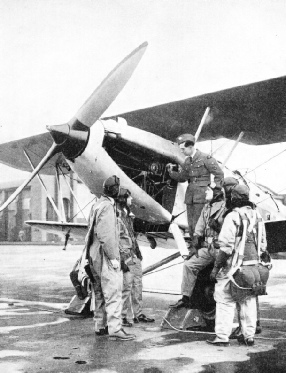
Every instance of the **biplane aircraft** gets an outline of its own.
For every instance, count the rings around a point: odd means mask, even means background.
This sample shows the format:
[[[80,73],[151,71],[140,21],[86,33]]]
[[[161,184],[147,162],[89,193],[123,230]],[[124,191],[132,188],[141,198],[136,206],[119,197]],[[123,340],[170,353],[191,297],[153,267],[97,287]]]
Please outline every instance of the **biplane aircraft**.
[[[286,77],[278,78],[207,94],[183,100],[121,114],[117,116],[106,118],[101,116],[120,92],[131,76],[147,48],[147,42],[136,49],[121,62],[115,68],[92,94],[70,121],[65,124],[47,127],[48,132],[0,145],[0,162],[20,170],[32,171],[30,176],[0,208],[1,211],[10,204],[30,181],[38,174],[69,173],[72,169],[95,196],[99,196],[102,192],[103,181],[115,173],[120,179],[122,185],[131,191],[133,198],[132,212],[136,215],[135,226],[136,230],[147,234],[153,239],[174,237],[182,252],[186,249],[185,240],[187,236],[187,221],[184,202],[185,184],[172,181],[166,169],[166,165],[171,162],[180,165],[184,162],[184,157],[174,139],[182,133],[196,133],[198,125],[206,109],[210,109],[204,119],[205,125],[200,134],[200,141],[221,138],[235,139],[243,131],[243,142],[254,145],[267,144],[283,141],[286,137],[285,123]],[[286,206],[280,201],[275,202],[267,190],[250,184],[252,199],[259,207],[265,219],[271,222],[284,220],[286,216]],[[86,225],[66,221],[53,203],[60,220],[54,222],[28,221],[27,224],[56,233],[68,234],[72,236],[84,236],[86,232]],[[275,225],[269,223],[269,233],[273,229],[277,233]],[[235,174],[242,182],[249,183],[241,175]]]
[[[174,139],[181,133],[196,133],[198,125],[206,109],[210,109],[204,119],[205,125],[200,134],[200,141],[221,138],[235,139],[243,131],[243,142],[256,145],[280,142],[286,137],[285,122],[286,118],[285,105],[286,77],[278,78],[207,94],[201,96],[125,113],[109,118],[101,118],[105,111],[124,87],[141,59],[147,47],[147,42],[136,49],[119,64],[115,68],[92,94],[70,121],[65,124],[47,127],[49,132],[0,145],[0,162],[18,169],[32,172],[30,176],[0,208],[1,211],[10,204],[31,180],[38,174],[66,173],[72,171],[76,173],[94,195],[99,196],[102,192],[103,181],[115,173],[120,179],[122,184],[131,191],[133,198],[132,212],[136,215],[135,227],[137,231],[146,233],[151,237],[174,237],[181,250],[186,250],[184,240],[187,229],[187,220],[183,201],[186,185],[172,181],[166,169],[168,163],[184,164],[184,157]],[[257,203],[266,221],[284,220],[286,216],[286,207],[279,201],[280,208],[267,192],[256,185],[250,185],[252,200]],[[86,230],[86,225],[66,221],[53,203],[60,219],[56,222],[29,221],[26,223],[52,232],[84,237]],[[241,175],[237,175],[244,183],[248,183]]]

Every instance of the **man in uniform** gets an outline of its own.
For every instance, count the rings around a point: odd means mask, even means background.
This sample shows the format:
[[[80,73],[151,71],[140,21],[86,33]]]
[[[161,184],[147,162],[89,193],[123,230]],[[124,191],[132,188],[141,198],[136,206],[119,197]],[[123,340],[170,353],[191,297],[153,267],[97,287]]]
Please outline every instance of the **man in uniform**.
[[[193,241],[193,256],[182,257],[185,259],[183,265],[183,275],[181,288],[182,298],[176,304],[169,306],[173,308],[189,307],[190,301],[197,278],[199,272],[215,261],[216,253],[218,251],[219,247],[217,243],[217,238],[223,222],[223,215],[225,211],[225,204],[223,190],[217,187],[212,189],[209,185],[205,193],[205,199],[207,202],[203,208],[200,216],[196,225]]]
[[[115,199],[118,195],[120,188],[120,180],[114,175],[106,180],[103,185],[103,196],[96,202],[91,210],[89,221],[89,230],[86,238],[88,255],[85,256],[90,259],[91,265],[89,270],[92,272],[91,280],[92,284],[92,295],[91,308],[94,312],[95,329],[96,335],[102,335],[109,334],[110,339],[117,340],[130,340],[136,338],[131,334],[127,334],[122,328],[121,312],[122,308],[121,302],[122,296],[122,284],[123,280],[122,273],[120,266],[119,239],[119,232],[117,222]]]
[[[224,175],[222,170],[215,159],[211,156],[206,154],[195,148],[195,143],[196,141],[194,136],[190,134],[183,134],[177,138],[177,142],[179,145],[181,150],[186,157],[185,161],[180,171],[174,171],[174,165],[170,164],[167,167],[171,178],[179,182],[183,182],[188,181],[189,184],[185,196],[185,203],[187,206],[187,213],[190,239],[192,240],[196,225],[202,209],[205,203],[205,192],[211,181],[210,178],[211,174],[214,175],[214,182],[217,187],[221,187]]]
[[[220,248],[215,263],[214,268],[211,274],[211,279],[217,281],[215,288],[216,312],[215,328],[216,338],[208,343],[218,346],[225,346],[229,345],[229,337],[231,333],[236,303],[231,294],[231,272],[232,267],[237,268],[258,266],[259,260],[258,251],[266,252],[266,239],[264,226],[261,228],[258,225],[261,218],[253,203],[249,201],[249,189],[244,185],[236,185],[231,192],[231,202],[233,210],[226,216],[218,239]],[[240,308],[242,336],[237,340],[249,346],[253,346],[256,326],[257,313],[256,304],[256,296],[248,293],[239,302]],[[246,241],[242,243],[242,238],[239,242],[244,245],[243,256],[236,247],[237,238],[244,234],[246,235]],[[243,228],[242,217],[247,222],[247,226]],[[242,233],[245,228],[246,233]]]

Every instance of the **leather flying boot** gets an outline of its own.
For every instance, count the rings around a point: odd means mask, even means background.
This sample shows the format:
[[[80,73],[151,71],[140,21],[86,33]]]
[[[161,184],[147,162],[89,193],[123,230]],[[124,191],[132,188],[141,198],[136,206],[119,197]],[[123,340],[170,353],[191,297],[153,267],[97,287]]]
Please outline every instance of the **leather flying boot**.
[[[190,298],[187,296],[183,295],[183,297],[176,303],[169,306],[170,308],[179,309],[184,307],[188,308],[190,305]]]
[[[214,333],[215,330],[213,326],[208,325],[204,326],[200,325],[196,325],[198,326],[188,327],[185,329],[189,331],[195,331],[193,332],[197,331],[201,332]]]
[[[150,318],[143,314],[141,314],[137,317],[134,317],[133,319],[134,323],[138,323],[142,322],[143,323],[150,323],[155,321],[155,319],[154,318]]]

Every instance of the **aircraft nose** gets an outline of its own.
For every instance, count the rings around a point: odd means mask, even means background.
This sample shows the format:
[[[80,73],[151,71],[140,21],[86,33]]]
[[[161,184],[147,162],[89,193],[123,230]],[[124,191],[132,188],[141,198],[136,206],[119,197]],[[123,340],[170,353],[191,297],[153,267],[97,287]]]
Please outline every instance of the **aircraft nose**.
[[[83,131],[73,130],[70,128],[69,124],[62,124],[60,125],[54,125],[45,127],[47,128],[47,129],[51,134],[56,144],[60,145],[64,143],[67,139],[71,139],[81,141],[86,141],[87,137],[87,132]]]

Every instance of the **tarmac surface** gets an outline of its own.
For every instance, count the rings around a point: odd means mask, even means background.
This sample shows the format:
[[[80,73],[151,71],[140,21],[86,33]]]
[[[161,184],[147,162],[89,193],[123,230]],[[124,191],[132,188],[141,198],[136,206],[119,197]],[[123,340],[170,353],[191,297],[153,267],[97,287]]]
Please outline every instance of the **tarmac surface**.
[[[74,246],[64,252],[60,246],[1,246],[0,248],[1,269],[0,274],[0,373],[69,372],[129,373],[138,372],[149,373],[172,372],[181,373],[185,372],[230,373],[286,372],[286,315],[285,311],[286,301],[285,297],[286,269],[285,260],[275,260],[269,283],[267,296],[260,297],[261,313],[263,332],[257,336],[255,345],[251,347],[238,345],[236,340],[231,341],[230,347],[216,347],[209,345],[204,341],[214,336],[159,328],[169,304],[179,299],[177,295],[144,293],[144,313],[157,319],[154,324],[137,324],[127,330],[137,335],[136,340],[126,342],[110,341],[107,336],[95,337],[92,318],[82,318],[65,314],[64,310],[75,293],[69,279],[69,274],[82,248]],[[165,276],[163,270],[159,276]]]

